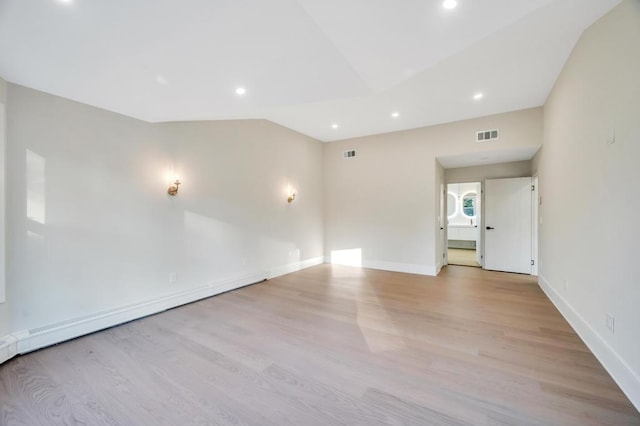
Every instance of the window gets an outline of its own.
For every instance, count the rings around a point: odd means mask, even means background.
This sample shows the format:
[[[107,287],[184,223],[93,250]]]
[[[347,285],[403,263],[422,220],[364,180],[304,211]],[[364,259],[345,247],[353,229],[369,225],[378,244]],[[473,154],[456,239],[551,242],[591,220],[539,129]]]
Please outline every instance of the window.
[[[476,199],[477,195],[475,192],[471,192],[464,195],[462,199],[462,210],[464,215],[468,217],[475,217],[476,215],[475,209],[476,205]]]

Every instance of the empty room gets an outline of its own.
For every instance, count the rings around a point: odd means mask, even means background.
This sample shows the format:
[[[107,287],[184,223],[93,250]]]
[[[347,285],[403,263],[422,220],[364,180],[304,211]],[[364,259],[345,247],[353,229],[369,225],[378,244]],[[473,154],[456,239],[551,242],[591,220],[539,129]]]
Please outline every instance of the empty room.
[[[414,0],[405,2],[312,0],[0,0],[0,297],[0,425],[640,425],[640,281],[636,267],[638,240],[640,127],[640,0]]]

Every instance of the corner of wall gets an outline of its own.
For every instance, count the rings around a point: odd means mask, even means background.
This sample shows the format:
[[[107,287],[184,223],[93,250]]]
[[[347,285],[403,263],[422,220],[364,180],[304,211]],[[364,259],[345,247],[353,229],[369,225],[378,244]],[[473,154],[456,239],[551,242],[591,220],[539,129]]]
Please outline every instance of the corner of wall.
[[[0,336],[8,332],[8,314],[6,302],[6,237],[5,233],[6,225],[6,192],[5,187],[6,183],[6,118],[7,84],[5,80],[0,77]]]
[[[634,231],[619,212],[640,211],[640,199],[631,195],[629,183],[637,181],[636,160],[640,155],[640,129],[637,118],[640,107],[640,88],[637,84],[637,76],[640,72],[640,57],[632,54],[640,43],[640,1],[625,0],[589,27],[580,37],[552,89],[544,106],[544,146],[532,159],[533,170],[538,173],[540,193],[540,256],[539,285],[612,377],[636,408],[640,411],[640,342],[637,328],[640,318],[637,302],[640,295],[637,284]],[[615,330],[606,328],[606,315],[614,315],[618,320]],[[576,208],[575,200],[580,200],[580,207]]]

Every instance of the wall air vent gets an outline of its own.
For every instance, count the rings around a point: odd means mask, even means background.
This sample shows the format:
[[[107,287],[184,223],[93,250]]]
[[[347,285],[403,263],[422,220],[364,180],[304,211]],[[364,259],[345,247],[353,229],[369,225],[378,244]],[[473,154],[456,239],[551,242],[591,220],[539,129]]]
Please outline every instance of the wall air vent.
[[[476,132],[476,141],[479,142],[485,142],[491,140],[498,139],[498,135],[499,133],[498,129],[493,129],[495,130],[490,130],[480,131]]]
[[[344,151],[343,154],[343,158],[346,159],[351,159],[355,157],[356,155],[356,151],[354,150],[350,150],[348,151]]]

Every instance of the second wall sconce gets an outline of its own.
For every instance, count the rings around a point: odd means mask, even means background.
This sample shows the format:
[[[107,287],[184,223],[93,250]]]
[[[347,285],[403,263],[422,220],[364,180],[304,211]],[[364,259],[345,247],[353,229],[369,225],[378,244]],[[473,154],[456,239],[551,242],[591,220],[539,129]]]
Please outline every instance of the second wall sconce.
[[[181,183],[177,178],[174,183],[168,188],[167,193],[171,196],[173,196],[177,195],[178,191],[178,187]]]
[[[291,203],[295,200],[296,196],[296,191],[294,187],[290,184],[288,184],[286,188],[285,193],[287,198],[287,202],[290,204]]]

